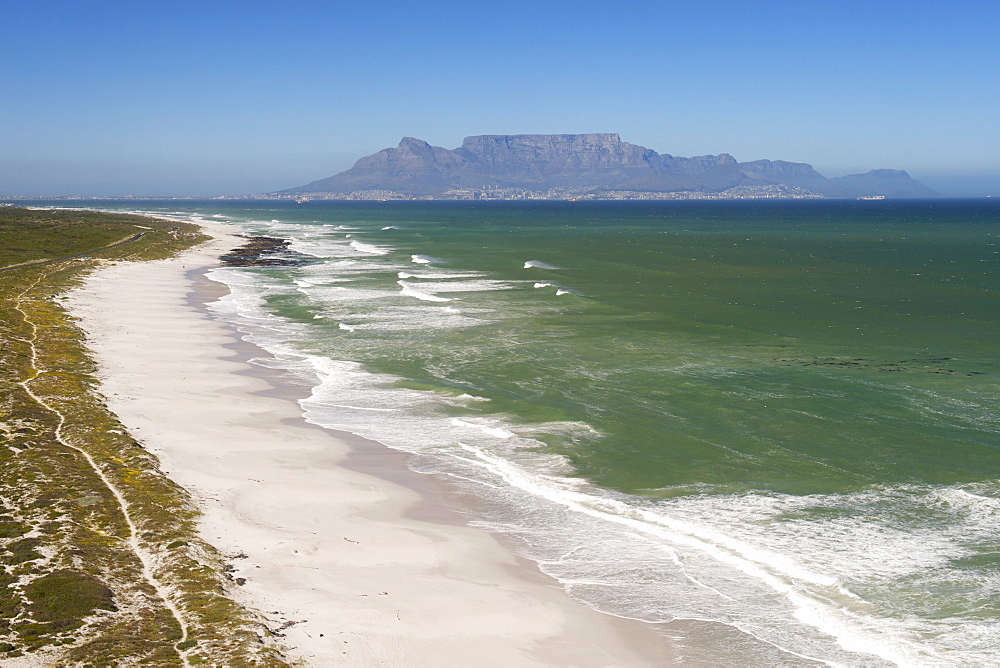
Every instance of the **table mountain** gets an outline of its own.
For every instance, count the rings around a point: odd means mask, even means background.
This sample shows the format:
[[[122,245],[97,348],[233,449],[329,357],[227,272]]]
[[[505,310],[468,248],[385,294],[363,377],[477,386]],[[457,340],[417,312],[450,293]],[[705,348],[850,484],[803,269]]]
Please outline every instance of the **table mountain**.
[[[651,149],[621,141],[617,133],[543,135],[484,135],[467,137],[460,148],[451,150],[431,145],[422,140],[405,136],[396,148],[388,148],[358,160],[352,168],[333,176],[278,193],[288,195],[385,190],[420,196],[436,196],[455,189],[517,188],[535,192],[554,188],[654,192],[693,191],[715,194],[739,186],[788,186],[831,197],[855,197],[863,195],[884,195],[892,197],[923,197],[937,194],[902,171],[882,169],[828,180],[807,164],[765,160],[740,163],[729,154],[683,157],[661,154]]]

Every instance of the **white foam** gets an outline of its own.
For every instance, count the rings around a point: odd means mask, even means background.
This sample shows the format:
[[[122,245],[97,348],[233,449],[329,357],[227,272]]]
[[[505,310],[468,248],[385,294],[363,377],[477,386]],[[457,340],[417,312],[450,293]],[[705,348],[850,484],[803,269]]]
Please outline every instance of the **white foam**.
[[[560,268],[540,261],[534,260],[530,260],[525,262],[523,268],[525,269],[536,268],[548,270],[557,270]]]
[[[676,548],[692,549],[730,566],[759,582],[789,602],[796,619],[836,638],[838,643],[848,651],[871,654],[898,665],[913,665],[940,657],[917,644],[892,634],[885,633],[858,613],[865,607],[833,577],[804,569],[785,557],[764,548],[743,543],[711,529],[672,518],[661,513],[638,509],[608,496],[592,494],[565,484],[564,480],[529,472],[508,459],[494,455],[479,447],[461,443],[461,447],[475,456],[483,465],[510,485],[575,512],[618,525],[666,542],[663,548],[673,555]],[[718,593],[715,589],[701,583],[702,587]]]
[[[354,406],[350,405],[329,403],[328,405],[335,408],[341,408],[356,411],[388,412],[396,412],[395,409],[387,408],[377,408],[365,406]]]
[[[361,252],[373,255],[386,255],[392,251],[384,247],[365,243],[355,240],[350,242],[351,247]]]
[[[458,272],[438,271],[434,272],[408,273],[407,278],[416,278],[429,280],[442,279],[458,279],[479,278],[487,275],[481,272]],[[404,276],[399,277],[404,279]]]
[[[961,513],[970,521],[995,523],[996,526],[1000,526],[1000,498],[980,494],[958,487],[949,487],[934,490],[931,495],[931,505],[939,505],[952,512]]]
[[[401,286],[401,294],[415,298],[423,301],[436,302],[447,302],[452,301],[452,299],[438,296],[415,288],[411,285],[401,280],[396,282]]]
[[[324,307],[335,306],[345,302],[373,302],[390,298],[399,294],[388,290],[375,288],[367,288],[354,287],[348,284],[336,284],[327,286],[317,286],[303,290],[310,298],[314,302]]]
[[[412,263],[423,264],[442,263],[443,260],[426,255],[418,254],[414,255],[411,255]]]
[[[456,399],[464,401],[479,402],[488,402],[492,400],[490,398],[464,393],[456,397]]]
[[[478,424],[457,418],[452,418],[451,423],[456,426],[476,429],[487,435],[502,439],[508,439],[512,438],[516,435],[505,428],[490,426],[486,424]]]
[[[432,293],[487,292],[491,291],[512,289],[513,285],[507,282],[495,280],[459,280],[437,281],[424,280],[418,284],[421,290]]]
[[[556,284],[548,282],[537,282],[532,286],[537,289],[549,287],[558,287]]]
[[[360,240],[348,240],[321,234],[297,234],[289,230],[279,230],[274,232],[288,239],[290,250],[303,254],[323,259],[367,257],[371,258],[388,255],[392,252],[391,248],[385,246],[366,243]]]

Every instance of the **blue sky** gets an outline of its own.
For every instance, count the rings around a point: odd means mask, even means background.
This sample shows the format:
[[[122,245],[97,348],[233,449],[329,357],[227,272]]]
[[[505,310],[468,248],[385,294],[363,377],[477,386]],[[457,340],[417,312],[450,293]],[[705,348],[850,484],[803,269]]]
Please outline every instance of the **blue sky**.
[[[739,160],[778,159],[809,163],[829,177],[881,168],[900,168],[940,191],[958,195],[1000,194],[1000,3],[983,1],[927,2],[739,2],[733,1],[661,2],[475,2],[286,1],[196,2],[1,0],[5,36],[0,41],[0,195],[206,195],[266,192],[295,186],[345,170],[358,158],[412,136],[452,149],[474,134],[619,132],[623,140],[682,157],[727,152]]]

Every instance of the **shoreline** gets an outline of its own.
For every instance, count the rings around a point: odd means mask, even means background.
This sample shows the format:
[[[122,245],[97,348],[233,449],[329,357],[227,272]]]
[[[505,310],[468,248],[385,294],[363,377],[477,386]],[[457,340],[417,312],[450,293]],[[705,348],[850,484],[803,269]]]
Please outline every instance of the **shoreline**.
[[[232,327],[212,319],[203,304],[224,287],[203,276],[221,254],[238,245],[227,225],[198,223],[215,240],[169,260],[108,266],[90,275],[68,300],[99,366],[102,392],[124,425],[159,458],[164,472],[193,496],[202,513],[200,535],[229,557],[236,582],[229,593],[281,629],[291,658],[312,665],[494,665],[653,666],[672,662],[668,639],[652,625],[598,613],[570,598],[532,563],[513,554],[490,533],[466,525],[444,483],[405,468],[406,455],[353,435],[335,433],[306,422],[296,401],[306,390],[283,379],[281,372],[250,364],[258,348],[242,340]]]

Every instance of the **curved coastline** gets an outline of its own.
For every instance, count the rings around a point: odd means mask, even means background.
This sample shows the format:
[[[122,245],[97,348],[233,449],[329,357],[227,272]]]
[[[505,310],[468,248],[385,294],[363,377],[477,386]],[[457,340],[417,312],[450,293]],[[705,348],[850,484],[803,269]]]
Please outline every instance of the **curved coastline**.
[[[113,412],[161,460],[164,471],[194,496],[202,512],[202,537],[231,557],[235,593],[243,603],[262,612],[291,648],[291,657],[309,664],[387,665],[665,665],[673,656],[665,638],[649,625],[597,613],[572,600],[532,564],[518,558],[485,531],[462,525],[439,483],[405,468],[405,456],[380,445],[306,424],[296,401],[306,392],[283,379],[280,372],[247,363],[258,351],[201,307],[211,291],[226,289],[203,276],[219,255],[237,245],[230,227],[199,223],[215,240],[171,260],[104,267],[72,294],[71,305],[101,368],[102,389]]]

